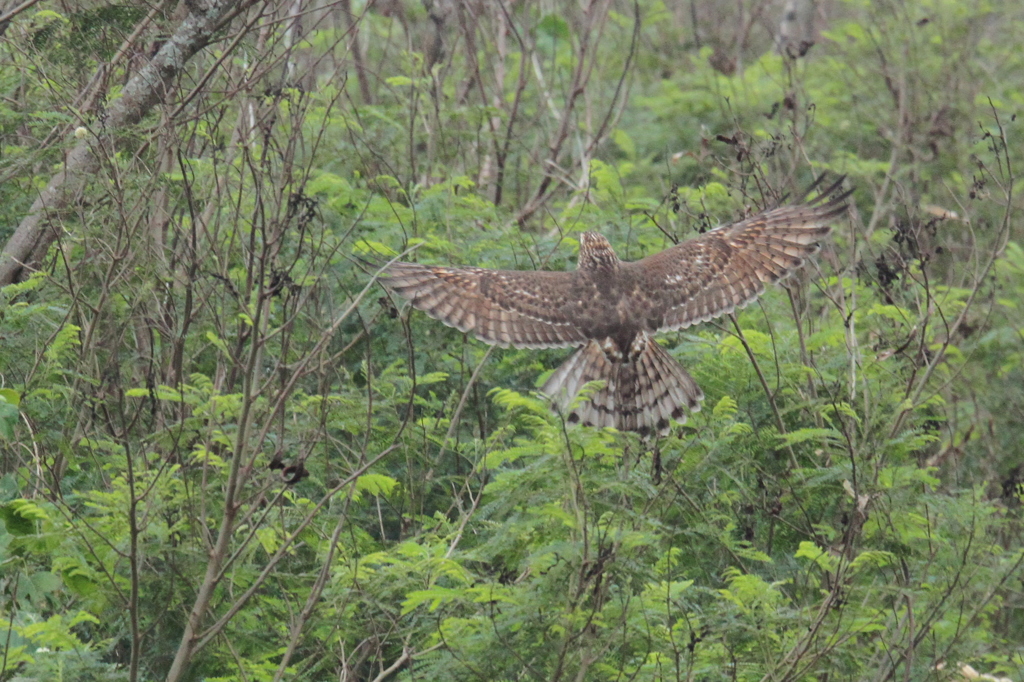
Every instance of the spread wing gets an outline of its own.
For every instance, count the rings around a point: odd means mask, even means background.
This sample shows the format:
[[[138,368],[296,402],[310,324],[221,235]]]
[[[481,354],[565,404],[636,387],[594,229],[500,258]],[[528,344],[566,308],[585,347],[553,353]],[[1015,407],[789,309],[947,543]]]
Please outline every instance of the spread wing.
[[[768,210],[743,221],[723,226],[632,264],[643,269],[649,295],[653,300],[653,319],[660,319],[660,329],[671,330],[682,328],[726,314],[751,302],[764,291],[766,282],[777,282],[801,266],[806,258],[818,250],[821,241],[830,231],[830,223],[847,210],[845,200],[852,191],[840,193],[842,178],[836,183],[808,202]]]
[[[437,267],[404,262],[397,262],[387,267],[381,281],[388,289],[409,300],[413,306],[448,325],[473,334],[482,341],[496,345],[535,348],[575,346],[588,340],[564,312],[572,284],[572,273],[562,272],[492,270],[468,267]]]

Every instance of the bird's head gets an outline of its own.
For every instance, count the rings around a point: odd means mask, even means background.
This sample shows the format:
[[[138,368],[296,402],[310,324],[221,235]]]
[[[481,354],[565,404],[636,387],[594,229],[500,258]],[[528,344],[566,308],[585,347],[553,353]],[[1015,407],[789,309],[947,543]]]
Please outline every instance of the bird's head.
[[[584,232],[579,236],[580,248],[578,262],[578,269],[583,270],[614,269],[618,267],[620,260],[605,237],[597,232]]]

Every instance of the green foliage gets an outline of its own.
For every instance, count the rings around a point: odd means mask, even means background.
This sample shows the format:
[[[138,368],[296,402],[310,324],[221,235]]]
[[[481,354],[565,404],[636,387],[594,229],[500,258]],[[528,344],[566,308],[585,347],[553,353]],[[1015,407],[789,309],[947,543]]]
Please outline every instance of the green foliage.
[[[47,217],[62,237],[36,275],[0,290],[0,611],[3,680],[275,679],[650,680],[946,679],[962,663],[1017,680],[1024,675],[1021,420],[1024,403],[1024,253],[1016,231],[1022,17],[1012,4],[825,2],[829,23],[806,58],[776,53],[756,21],[723,4],[681,5],[647,0],[598,10],[484,3],[446,18],[426,2],[384,10],[356,3],[355,32],[338,16],[303,34],[281,15],[262,17],[257,37],[230,32],[173,87],[163,108],[127,130],[105,131],[103,108],[177,25],[173,17],[114,5],[27,9],[7,28],[0,79],[0,238],[6,239],[63,161],[79,125],[93,134],[100,168],[68,210]],[[463,333],[401,308],[371,278],[389,258],[501,268],[571,269],[579,231],[598,229],[630,260],[799,194],[822,172],[848,175],[852,209],[811,264],[734,317],[660,338],[706,391],[702,410],[661,440],[567,424],[536,391],[567,351],[490,349]]]

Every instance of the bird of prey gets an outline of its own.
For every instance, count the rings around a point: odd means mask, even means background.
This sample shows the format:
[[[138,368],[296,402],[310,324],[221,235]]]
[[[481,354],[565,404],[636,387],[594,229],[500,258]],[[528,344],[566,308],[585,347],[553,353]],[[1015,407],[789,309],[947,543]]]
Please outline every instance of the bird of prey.
[[[672,420],[685,422],[686,410],[697,412],[704,393],[683,367],[653,339],[656,332],[681,329],[728,313],[753,301],[763,292],[766,284],[788,276],[816,251],[833,223],[846,209],[847,192],[841,191],[842,178],[810,200],[806,200],[822,180],[820,176],[800,203],[770,209],[738,222],[724,225],[636,262],[621,261],[603,235],[593,232],[581,233],[577,270],[568,272],[499,270],[393,262],[384,267],[380,280],[389,290],[409,300],[415,308],[486,343],[521,348],[578,347],[540,389],[574,422],[650,434],[667,432]],[[585,399],[574,401],[583,386],[592,381],[605,382]]]

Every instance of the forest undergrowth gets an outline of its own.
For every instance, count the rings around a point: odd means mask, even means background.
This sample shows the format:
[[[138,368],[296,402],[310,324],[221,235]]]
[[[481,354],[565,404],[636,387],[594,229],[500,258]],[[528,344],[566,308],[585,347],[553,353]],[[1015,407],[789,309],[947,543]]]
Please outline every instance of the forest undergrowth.
[[[0,680],[891,680],[1024,679],[1024,449],[1024,258],[1019,227],[1024,13],[1015,3],[795,2],[810,38],[788,39],[787,14],[761,0],[729,4],[596,0],[576,3],[422,2],[277,3],[233,0],[143,6],[40,1],[0,12],[0,244]],[[846,176],[850,208],[808,266],[738,313],[658,339],[705,390],[703,409],[659,439],[568,424],[536,390],[569,351],[492,348],[406,307],[379,284],[368,251],[434,264],[557,270],[575,268],[579,232],[598,230],[629,261],[797,196],[820,176]]]

